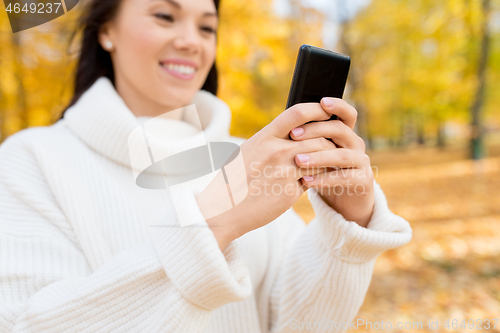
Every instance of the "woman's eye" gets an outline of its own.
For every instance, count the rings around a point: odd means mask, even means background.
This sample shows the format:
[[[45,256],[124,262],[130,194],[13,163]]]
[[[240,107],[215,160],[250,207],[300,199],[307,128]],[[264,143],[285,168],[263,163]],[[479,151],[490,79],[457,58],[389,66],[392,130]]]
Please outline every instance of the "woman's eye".
[[[163,14],[159,13],[161,14],[155,14],[155,18],[156,17],[169,22],[173,22],[174,21],[173,16],[172,16],[168,14]]]
[[[215,34],[216,32],[216,30],[210,27],[207,26],[205,27],[200,28],[205,32],[211,33]]]

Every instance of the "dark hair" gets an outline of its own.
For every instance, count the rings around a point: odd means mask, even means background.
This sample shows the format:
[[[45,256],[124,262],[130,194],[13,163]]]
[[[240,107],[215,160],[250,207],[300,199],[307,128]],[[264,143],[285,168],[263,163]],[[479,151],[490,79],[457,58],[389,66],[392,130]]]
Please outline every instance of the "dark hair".
[[[72,42],[78,30],[83,29],[83,33],[74,82],[74,91],[73,96],[69,104],[62,113],[60,119],[62,119],[67,109],[74,105],[87,89],[93,85],[97,79],[103,76],[108,77],[114,85],[114,73],[110,54],[101,47],[98,38],[99,31],[104,24],[112,20],[118,12],[120,4],[124,0],[92,0],[84,10],[84,12],[78,23],[78,25],[71,38]],[[218,72],[215,62],[202,88],[216,96],[218,88]],[[213,0],[217,11],[219,11],[220,0]]]

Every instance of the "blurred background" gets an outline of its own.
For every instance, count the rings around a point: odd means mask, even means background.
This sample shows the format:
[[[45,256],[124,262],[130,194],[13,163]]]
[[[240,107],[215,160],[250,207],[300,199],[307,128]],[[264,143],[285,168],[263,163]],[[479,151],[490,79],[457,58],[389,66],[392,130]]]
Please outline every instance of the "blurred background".
[[[358,317],[373,322],[423,322],[439,319],[440,328],[434,332],[471,332],[470,326],[458,326],[464,321],[500,318],[500,178],[500,0],[251,0],[222,0],[218,58],[221,75],[220,97],[229,104],[233,112],[232,135],[248,138],[265,126],[284,110],[298,49],[301,44],[312,44],[352,56],[352,64],[345,99],[357,108],[359,115],[356,131],[365,140],[377,180],[386,194],[391,210],[409,221],[414,229],[414,238],[407,246],[384,253],[377,261],[371,285]],[[78,50],[78,36],[72,46],[69,41],[80,12],[80,4],[65,16],[34,28],[13,35],[4,6],[0,3],[0,142],[24,128],[51,125],[57,120],[71,97],[73,71]],[[315,216],[305,195],[293,207],[308,222]],[[385,330],[395,332],[423,331],[416,329]],[[450,326],[453,319],[458,321],[457,330]],[[500,332],[500,324],[488,331]],[[450,328],[442,327],[449,318]],[[367,332],[379,330],[359,329]]]

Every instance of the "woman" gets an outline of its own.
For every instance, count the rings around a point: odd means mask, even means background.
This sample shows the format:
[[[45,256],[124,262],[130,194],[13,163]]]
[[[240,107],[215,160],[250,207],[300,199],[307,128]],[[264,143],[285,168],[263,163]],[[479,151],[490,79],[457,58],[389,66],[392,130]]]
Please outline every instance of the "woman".
[[[229,136],[230,111],[217,96],[217,73],[215,65],[218,0],[95,0],[90,2],[83,21],[84,31],[73,100],[61,119],[50,127],[28,129],[11,136],[0,149],[0,332],[19,332],[290,332],[302,327],[344,332],[362,304],[377,255],[386,250],[400,246],[412,239],[409,223],[389,211],[382,189],[375,183],[362,141],[353,131],[357,112],[342,100],[326,98],[319,104],[301,104],[286,111],[240,146],[247,174],[243,179],[249,194],[234,207],[214,216],[208,210],[219,201],[213,197],[220,189],[214,179],[203,192],[184,194],[181,209],[201,225],[178,228],[171,198],[168,191],[137,187],[128,146],[128,137],[139,125],[161,116],[163,138],[160,144],[167,154],[182,146],[191,146],[202,129],[207,141],[239,141]],[[306,189],[317,217],[307,225],[290,207]],[[185,111],[188,105],[196,105],[202,128]],[[348,172],[332,177],[337,166],[364,172],[364,177]],[[152,182],[167,176],[167,172],[149,172],[145,174]],[[334,113],[343,121],[303,123],[327,119]],[[268,172],[286,166],[293,174]],[[269,192],[269,188],[287,188],[283,193]],[[331,137],[337,146],[323,137]]]

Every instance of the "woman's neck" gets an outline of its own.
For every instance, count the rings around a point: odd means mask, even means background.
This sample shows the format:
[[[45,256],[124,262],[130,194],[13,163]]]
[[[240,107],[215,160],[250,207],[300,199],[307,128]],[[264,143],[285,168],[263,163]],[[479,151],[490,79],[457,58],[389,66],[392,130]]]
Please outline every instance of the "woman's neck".
[[[130,85],[124,84],[123,85],[115,83],[116,90],[132,113],[137,117],[156,117],[162,115],[163,118],[168,118],[174,120],[182,120],[183,114],[182,106],[175,106],[173,105],[169,106],[161,105],[138,94]]]

